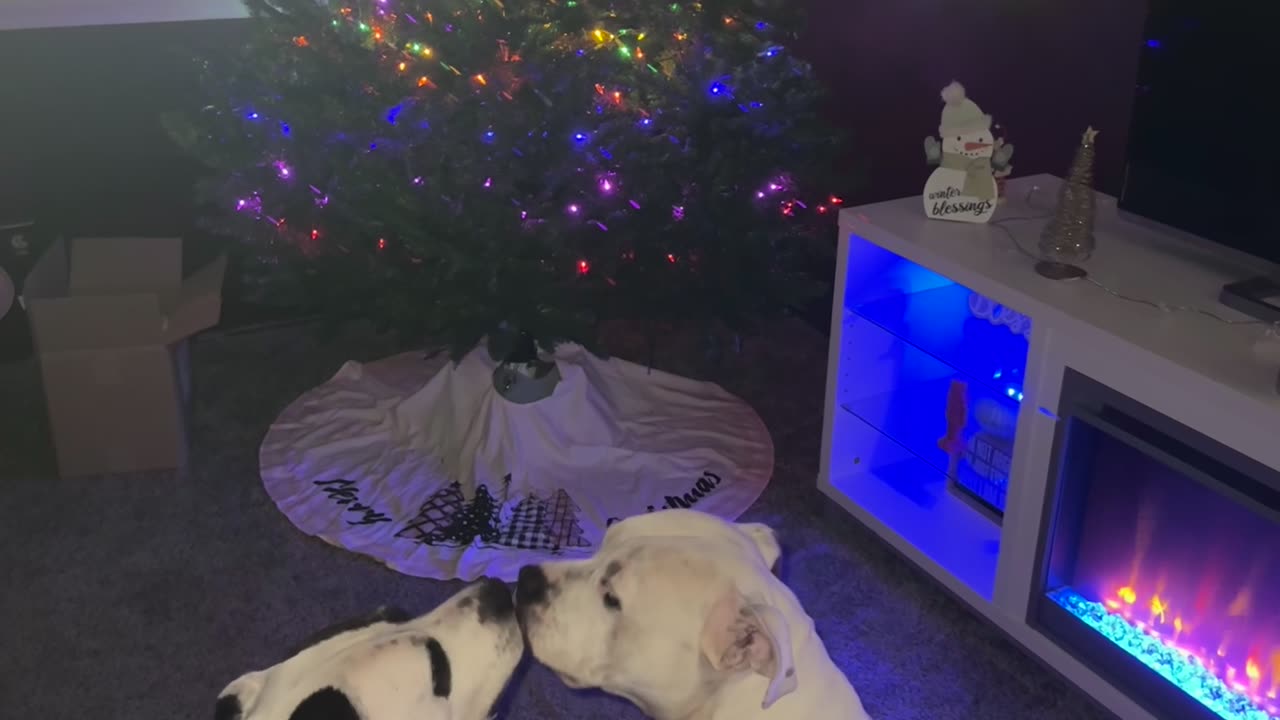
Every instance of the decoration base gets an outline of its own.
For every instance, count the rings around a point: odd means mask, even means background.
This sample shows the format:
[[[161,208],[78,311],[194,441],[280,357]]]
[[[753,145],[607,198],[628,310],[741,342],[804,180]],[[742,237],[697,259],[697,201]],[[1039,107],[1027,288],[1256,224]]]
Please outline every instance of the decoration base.
[[[1057,281],[1064,281],[1081,279],[1088,275],[1087,271],[1077,266],[1066,263],[1046,261],[1036,262],[1035,271],[1042,276]]]
[[[529,365],[516,365],[505,363],[495,369],[491,379],[495,389],[506,401],[518,404],[529,404],[550,397],[559,383],[561,378],[558,367],[553,363],[537,363]]]
[[[405,574],[440,579],[490,577],[514,580],[521,566],[559,556],[587,556],[596,550],[609,525],[626,517],[662,509],[691,507],[731,520],[752,506],[773,473],[774,447],[762,420],[750,407],[715,384],[678,377],[617,359],[602,359],[575,345],[565,345],[536,363],[495,363],[483,344],[457,362],[410,353],[367,364],[348,362],[331,380],[302,395],[284,411],[268,431],[259,453],[264,489],[302,532],[380,561]],[[509,386],[507,372],[519,375]]]

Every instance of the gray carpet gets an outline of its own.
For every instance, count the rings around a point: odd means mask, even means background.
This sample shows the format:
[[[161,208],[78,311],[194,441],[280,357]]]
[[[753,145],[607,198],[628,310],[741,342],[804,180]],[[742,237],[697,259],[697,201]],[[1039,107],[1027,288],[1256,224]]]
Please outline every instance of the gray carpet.
[[[64,481],[50,478],[35,364],[0,366],[0,475],[4,509],[0,517],[0,646],[0,715],[12,718],[102,718],[174,720],[211,718],[214,694],[238,673],[269,664],[314,630],[386,603],[421,612],[461,586],[406,577],[298,533],[269,501],[257,476],[256,449],[266,427],[286,402],[334,372],[345,359],[372,360],[390,352],[387,341],[356,331],[323,343],[294,329],[242,335],[206,335],[196,342],[191,464],[185,476],[168,473]],[[836,512],[820,513],[816,479],[826,353],[823,339],[797,323],[782,323],[715,369],[717,380],[755,405],[773,432],[779,455],[775,479],[747,518],[774,524],[787,547],[784,575],[814,617],[828,647],[878,720],[1089,720],[1106,717],[1078,693],[1047,673],[881,545],[871,534]],[[642,717],[623,701],[568,690],[543,669],[531,664],[517,679],[504,717],[543,720]],[[656,364],[691,374],[706,374],[694,342],[673,341],[660,348]],[[624,355],[643,346],[626,334],[614,343]]]

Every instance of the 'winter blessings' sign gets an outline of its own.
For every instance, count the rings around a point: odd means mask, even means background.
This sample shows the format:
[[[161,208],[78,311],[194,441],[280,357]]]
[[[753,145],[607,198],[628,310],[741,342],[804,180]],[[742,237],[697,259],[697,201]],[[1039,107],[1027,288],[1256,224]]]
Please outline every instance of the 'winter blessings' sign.
[[[944,102],[939,129],[939,138],[927,137],[924,146],[927,161],[937,166],[927,180],[923,194],[925,214],[931,218],[967,222],[984,223],[990,219],[997,205],[998,191],[993,163],[997,149],[1006,149],[1005,161],[1013,146],[1005,146],[993,137],[991,116],[984,113],[966,94],[962,85],[954,81],[941,91],[941,96]]]

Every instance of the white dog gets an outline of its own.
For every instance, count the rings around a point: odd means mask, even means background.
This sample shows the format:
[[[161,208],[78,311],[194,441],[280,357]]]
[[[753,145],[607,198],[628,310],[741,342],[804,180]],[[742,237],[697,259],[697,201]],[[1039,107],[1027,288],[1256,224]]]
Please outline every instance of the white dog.
[[[277,665],[241,676],[224,689],[218,698],[215,720],[482,720],[487,717],[524,653],[523,638],[515,619],[510,589],[496,580],[485,580],[468,587],[430,613],[413,619],[397,611],[383,609],[371,616],[331,628],[313,640],[310,645]]]
[[[554,562],[522,568],[516,590],[517,612],[534,655],[572,687],[597,687],[630,700],[656,720],[869,720],[856,692],[831,659],[796,597],[771,571],[781,552],[772,530],[763,524],[735,524],[691,510],[668,510],[629,518],[609,528],[598,554],[588,560]]]

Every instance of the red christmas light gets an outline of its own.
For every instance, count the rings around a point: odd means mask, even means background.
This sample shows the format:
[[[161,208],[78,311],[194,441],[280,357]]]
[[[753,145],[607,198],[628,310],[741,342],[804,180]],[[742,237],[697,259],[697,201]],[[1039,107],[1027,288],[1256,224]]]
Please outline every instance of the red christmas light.
[[[311,240],[318,240],[320,234],[318,229],[312,229],[310,234]]]
[[[582,259],[577,262],[577,271],[579,275],[584,275],[589,272],[590,268],[588,261],[584,259]]]
[[[387,242],[385,238],[379,238],[377,241],[377,248],[379,251],[386,250]]]
[[[293,38],[293,43],[298,47],[303,48],[308,47],[309,43],[308,39],[304,36],[297,36]]]
[[[668,262],[673,264],[676,263],[676,257],[672,254],[670,253],[666,255]]]
[[[829,199],[829,204],[838,206],[843,204],[844,200],[837,196],[832,195]]]

